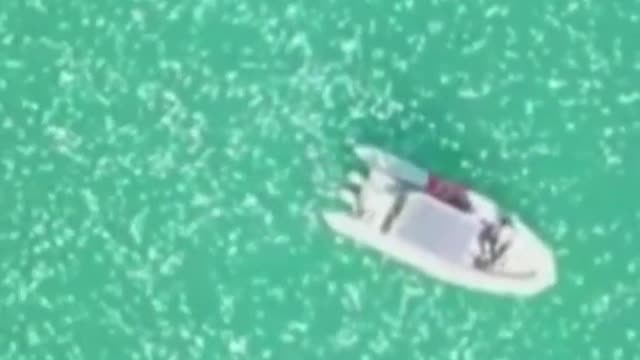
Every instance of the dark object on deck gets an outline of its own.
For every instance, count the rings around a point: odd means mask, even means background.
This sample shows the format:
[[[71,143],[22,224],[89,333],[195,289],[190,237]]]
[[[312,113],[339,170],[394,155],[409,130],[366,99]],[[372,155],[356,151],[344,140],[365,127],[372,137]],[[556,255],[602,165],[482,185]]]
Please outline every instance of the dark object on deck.
[[[471,203],[468,197],[466,189],[462,186],[449,181],[444,180],[434,175],[430,175],[426,187],[427,193],[444,202],[464,212],[471,212],[472,208]]]

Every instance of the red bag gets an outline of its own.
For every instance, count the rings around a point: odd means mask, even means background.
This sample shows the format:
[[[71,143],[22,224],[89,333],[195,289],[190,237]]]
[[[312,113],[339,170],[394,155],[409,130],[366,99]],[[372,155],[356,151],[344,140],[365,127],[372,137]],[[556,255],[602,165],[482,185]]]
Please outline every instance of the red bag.
[[[440,178],[434,175],[430,175],[427,182],[425,191],[429,194],[442,201],[463,211],[471,211],[471,204],[468,198],[466,189],[462,186]]]

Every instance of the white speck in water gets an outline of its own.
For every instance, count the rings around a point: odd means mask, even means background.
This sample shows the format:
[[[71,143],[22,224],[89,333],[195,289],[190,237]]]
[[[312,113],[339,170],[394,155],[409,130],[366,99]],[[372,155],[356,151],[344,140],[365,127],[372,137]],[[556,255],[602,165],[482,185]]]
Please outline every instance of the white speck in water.
[[[142,234],[144,230],[145,220],[148,213],[148,209],[144,209],[137,214],[132,220],[129,228],[129,232],[135,242],[139,244],[142,240]]]
[[[247,339],[244,337],[238,337],[240,338],[231,339],[229,343],[229,350],[232,354],[237,355],[242,355],[246,354],[247,350]]]
[[[430,21],[428,24],[428,31],[433,35],[440,33],[443,30],[444,26],[442,22],[440,21]]]

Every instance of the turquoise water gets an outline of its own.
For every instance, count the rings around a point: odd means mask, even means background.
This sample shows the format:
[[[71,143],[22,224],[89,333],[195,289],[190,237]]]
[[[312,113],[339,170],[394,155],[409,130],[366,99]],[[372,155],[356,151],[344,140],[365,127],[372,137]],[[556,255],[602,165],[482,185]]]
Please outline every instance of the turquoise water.
[[[0,13],[0,359],[512,359],[640,359],[640,265],[639,154],[640,126],[640,0],[511,2],[507,1],[257,1],[253,0],[103,1],[3,1]],[[521,214],[558,253],[559,285],[529,301],[498,298],[438,283],[333,234],[319,221],[318,210],[332,205],[335,186],[356,163],[348,149],[355,142],[372,143],[484,191]]]

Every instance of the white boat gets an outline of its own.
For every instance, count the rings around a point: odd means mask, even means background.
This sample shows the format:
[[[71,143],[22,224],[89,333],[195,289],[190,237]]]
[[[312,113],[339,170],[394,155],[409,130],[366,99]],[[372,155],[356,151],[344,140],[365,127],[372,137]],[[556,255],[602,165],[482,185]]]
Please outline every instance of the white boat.
[[[351,209],[345,211],[333,210],[324,212],[323,216],[328,225],[336,232],[377,250],[434,278],[471,289],[502,295],[531,296],[551,287],[556,281],[556,269],[554,257],[549,248],[515,215],[506,216],[495,202],[480,193],[457,186],[384,151],[370,146],[355,146],[355,153],[367,166],[366,174],[350,173],[350,190],[343,189],[340,193],[343,200],[351,205]]]

